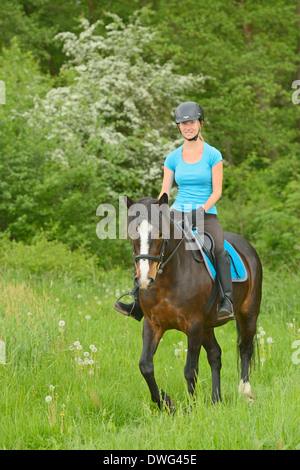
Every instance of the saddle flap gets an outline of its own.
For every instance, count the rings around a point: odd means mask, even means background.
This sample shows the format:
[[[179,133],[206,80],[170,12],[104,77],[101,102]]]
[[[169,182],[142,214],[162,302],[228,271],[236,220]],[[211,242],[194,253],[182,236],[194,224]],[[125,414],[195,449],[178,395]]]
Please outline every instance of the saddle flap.
[[[210,275],[213,281],[215,279],[216,275],[214,252],[214,241],[212,237],[209,233],[205,232],[201,234],[198,233],[197,230],[193,229],[193,235],[201,253],[202,253],[205,264]],[[231,262],[231,273],[233,282],[244,282],[248,276],[247,271],[241,258],[237,251],[234,248],[226,239],[224,242],[224,248],[229,254]]]

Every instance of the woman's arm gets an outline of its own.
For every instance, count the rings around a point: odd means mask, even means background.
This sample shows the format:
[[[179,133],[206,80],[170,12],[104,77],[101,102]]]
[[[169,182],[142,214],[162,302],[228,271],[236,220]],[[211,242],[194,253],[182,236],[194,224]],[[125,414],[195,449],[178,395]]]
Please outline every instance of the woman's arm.
[[[212,167],[212,184],[213,190],[211,195],[208,199],[203,206],[203,207],[206,213],[218,200],[219,200],[222,194],[223,169],[223,163],[224,162],[220,161]]]
[[[164,174],[163,178],[162,187],[161,191],[159,195],[159,199],[161,197],[163,193],[166,193],[168,196],[169,198],[171,188],[174,180],[174,173],[173,171],[169,169],[164,165]]]

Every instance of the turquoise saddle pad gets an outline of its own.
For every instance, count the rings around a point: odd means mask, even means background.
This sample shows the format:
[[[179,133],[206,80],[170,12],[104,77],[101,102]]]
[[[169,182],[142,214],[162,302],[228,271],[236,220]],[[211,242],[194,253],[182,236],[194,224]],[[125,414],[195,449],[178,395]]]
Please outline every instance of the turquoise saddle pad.
[[[233,282],[244,282],[247,278],[247,272],[245,268],[244,264],[236,250],[232,246],[229,242],[225,240],[224,243],[224,250],[228,251],[231,261],[231,274]],[[204,253],[211,275],[215,280],[216,272],[214,268],[206,254]]]
[[[224,242],[224,250],[227,250],[229,254],[231,262],[231,274],[233,282],[244,282],[247,278],[247,272],[243,262],[239,255],[232,245],[226,240]],[[201,251],[208,271],[212,279],[214,280],[216,276],[216,272],[214,267],[209,259],[198,242],[197,237],[195,239]]]

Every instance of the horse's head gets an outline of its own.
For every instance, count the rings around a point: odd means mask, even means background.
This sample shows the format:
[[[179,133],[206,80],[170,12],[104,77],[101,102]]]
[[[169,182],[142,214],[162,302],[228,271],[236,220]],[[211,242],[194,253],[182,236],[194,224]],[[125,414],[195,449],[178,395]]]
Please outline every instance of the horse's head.
[[[136,280],[140,288],[145,289],[149,289],[154,283],[161,264],[163,260],[167,243],[170,237],[170,210],[168,204],[168,197],[165,192],[158,201],[149,197],[135,201],[125,195],[128,211],[128,233],[133,242],[133,248],[136,265]]]

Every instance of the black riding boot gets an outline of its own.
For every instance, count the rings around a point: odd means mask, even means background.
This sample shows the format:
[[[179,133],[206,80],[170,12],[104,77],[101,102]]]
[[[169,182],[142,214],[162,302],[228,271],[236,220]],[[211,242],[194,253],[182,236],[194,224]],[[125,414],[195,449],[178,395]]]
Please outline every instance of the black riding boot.
[[[139,287],[135,285],[131,292],[126,293],[121,296],[117,301],[114,306],[114,309],[123,314],[132,317],[138,321],[140,321],[143,317],[143,313],[139,303]],[[130,295],[132,296],[134,301],[132,303],[128,304],[127,304],[120,302],[120,299],[126,295]]]
[[[228,319],[234,319],[233,304],[232,284],[231,273],[230,265],[231,265],[229,254],[225,249],[216,259],[216,264],[217,276],[219,280],[222,292],[221,293],[222,295],[218,309],[217,315],[219,320]]]

